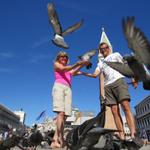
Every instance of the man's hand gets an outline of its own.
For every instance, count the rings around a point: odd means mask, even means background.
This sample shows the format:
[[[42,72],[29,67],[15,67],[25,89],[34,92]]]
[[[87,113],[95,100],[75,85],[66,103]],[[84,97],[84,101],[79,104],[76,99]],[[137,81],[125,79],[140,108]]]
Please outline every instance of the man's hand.
[[[131,79],[132,85],[135,89],[136,89],[138,85],[138,80],[134,78]]]

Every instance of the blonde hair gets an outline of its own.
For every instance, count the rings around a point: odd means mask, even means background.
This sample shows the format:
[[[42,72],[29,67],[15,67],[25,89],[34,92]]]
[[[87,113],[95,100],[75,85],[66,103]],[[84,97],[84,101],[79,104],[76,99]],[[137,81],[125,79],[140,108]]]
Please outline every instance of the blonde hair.
[[[63,56],[67,58],[68,59],[67,62],[68,65],[69,61],[69,57],[67,53],[63,51],[61,51],[56,55],[55,62],[59,60],[59,58]]]

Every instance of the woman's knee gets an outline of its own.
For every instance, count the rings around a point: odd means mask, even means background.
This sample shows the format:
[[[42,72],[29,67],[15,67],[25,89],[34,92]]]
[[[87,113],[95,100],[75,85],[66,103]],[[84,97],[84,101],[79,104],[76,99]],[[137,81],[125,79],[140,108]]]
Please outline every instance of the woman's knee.
[[[64,118],[65,118],[65,113],[63,112],[59,112],[58,115],[59,117]]]

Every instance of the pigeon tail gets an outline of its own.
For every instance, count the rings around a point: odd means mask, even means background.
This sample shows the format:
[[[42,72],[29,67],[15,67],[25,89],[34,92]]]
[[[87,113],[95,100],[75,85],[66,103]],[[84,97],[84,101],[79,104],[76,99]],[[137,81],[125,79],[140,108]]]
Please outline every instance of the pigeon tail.
[[[55,45],[63,48],[68,49],[69,47],[66,42],[65,42],[63,37],[57,34],[56,34],[54,38],[53,40],[52,38],[52,41]]]
[[[82,60],[82,56],[78,56],[79,59]]]
[[[92,63],[90,61],[89,63],[86,67],[86,69],[90,69],[92,67]]]

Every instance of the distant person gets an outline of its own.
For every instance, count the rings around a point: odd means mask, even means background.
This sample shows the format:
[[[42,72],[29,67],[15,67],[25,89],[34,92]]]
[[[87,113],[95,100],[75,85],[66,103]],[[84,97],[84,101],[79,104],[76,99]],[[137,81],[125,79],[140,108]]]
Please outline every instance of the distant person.
[[[131,133],[131,138],[134,139],[135,137],[136,130],[135,128],[135,124],[132,112],[131,113],[130,102],[130,96],[128,92],[128,88],[124,80],[124,76],[117,71],[108,66],[104,61],[123,62],[123,58],[122,57],[118,52],[114,53],[111,53],[111,50],[108,44],[103,42],[99,46],[100,53],[103,55],[104,59],[104,60],[99,62],[97,67],[93,74],[89,73],[80,72],[80,74],[84,74],[83,75],[95,78],[101,74],[102,72],[104,76],[104,86],[105,98],[102,96],[105,100],[105,104],[110,107],[114,118],[117,129],[120,130],[119,135],[120,139],[124,140],[125,139],[125,135],[123,127],[123,124],[120,112],[119,105],[120,104],[125,114],[127,122],[128,125]],[[133,82],[134,85],[132,85],[136,88],[137,85],[136,82]]]
[[[80,69],[89,62],[83,61],[79,61],[73,65],[68,65],[69,61],[69,58],[66,52],[62,51],[60,51],[57,55],[54,64],[54,69],[55,81],[52,92],[53,100],[53,111],[57,113],[56,122],[56,128],[54,136],[51,144],[51,148],[59,148],[64,146],[64,124],[67,117],[67,116],[71,116],[72,110],[72,84],[71,79],[72,81],[72,76],[77,75],[78,75],[79,68]]]
[[[140,134],[140,137],[144,142],[145,145],[149,144],[148,137],[145,129],[143,127]]]

